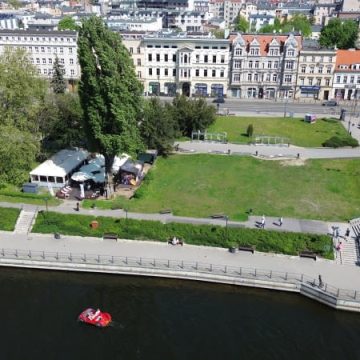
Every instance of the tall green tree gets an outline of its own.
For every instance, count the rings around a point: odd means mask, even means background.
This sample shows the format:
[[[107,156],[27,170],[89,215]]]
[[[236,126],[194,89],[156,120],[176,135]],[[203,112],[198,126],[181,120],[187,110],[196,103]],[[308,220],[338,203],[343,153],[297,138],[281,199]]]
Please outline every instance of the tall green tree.
[[[308,37],[312,34],[311,25],[311,21],[305,15],[301,14],[296,14],[289,20],[285,19],[282,23],[277,17],[274,21],[273,25],[268,24],[263,26],[259,31],[259,33],[269,33],[278,32],[287,33],[295,31],[300,32],[304,37]]]
[[[59,21],[58,25],[58,29],[61,30],[72,30],[77,31],[79,30],[79,26],[76,23],[74,19],[70,16],[65,16]]]
[[[212,105],[208,105],[205,99],[201,98],[197,99],[190,99],[183,95],[174,98],[171,109],[173,118],[175,119],[178,124],[179,129],[182,134],[186,136],[191,136],[192,131],[203,131],[215,122],[216,112],[216,108]]]
[[[81,68],[81,80],[79,86],[79,94],[84,116],[84,127],[86,131],[89,149],[103,154],[105,158],[105,166],[108,179],[108,183],[112,183],[111,170],[115,156],[123,152],[134,154],[143,147],[137,124],[141,111],[143,89],[135,74],[133,63],[126,48],[122,43],[119,35],[108,29],[100,18],[92,17],[84,21],[79,32],[78,49]]]
[[[352,20],[347,20],[343,21],[338,18],[334,18],[329,21],[328,25],[325,26],[321,31],[320,37],[319,41],[322,46],[327,47],[336,47],[340,49],[347,49],[355,47],[355,43],[357,39],[358,35],[358,25],[356,21]]]
[[[158,98],[152,98],[144,103],[144,111],[140,126],[140,134],[146,146],[151,149],[157,149],[160,154],[166,154],[170,152],[175,138],[176,138],[178,126],[172,114],[171,107],[169,103],[162,105]]]
[[[38,133],[39,119],[38,117],[43,105],[43,101],[48,87],[46,81],[40,78],[36,69],[30,62],[26,52],[20,49],[6,48],[4,52],[0,57],[0,104],[1,108],[0,117],[0,125],[12,125],[20,130],[31,131],[29,132]]]
[[[249,23],[246,19],[246,18],[240,15],[239,15],[235,18],[234,23],[234,29],[238,31],[245,32],[247,32],[249,29]]]
[[[64,78],[64,67],[59,61],[58,57],[56,57],[53,66],[53,73],[51,82],[51,86],[55,94],[61,94],[65,93],[66,89],[66,82]]]

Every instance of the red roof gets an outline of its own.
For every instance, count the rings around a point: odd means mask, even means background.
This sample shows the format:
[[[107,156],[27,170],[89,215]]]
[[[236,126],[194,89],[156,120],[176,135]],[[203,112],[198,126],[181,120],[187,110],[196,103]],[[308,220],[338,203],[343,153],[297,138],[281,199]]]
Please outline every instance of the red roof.
[[[350,69],[350,65],[356,64],[360,64],[360,50],[356,50],[355,49],[351,50],[337,50],[336,62],[336,66],[335,68],[336,70],[340,70],[340,66],[343,65],[347,65],[349,66],[347,70],[353,70],[351,69]]]

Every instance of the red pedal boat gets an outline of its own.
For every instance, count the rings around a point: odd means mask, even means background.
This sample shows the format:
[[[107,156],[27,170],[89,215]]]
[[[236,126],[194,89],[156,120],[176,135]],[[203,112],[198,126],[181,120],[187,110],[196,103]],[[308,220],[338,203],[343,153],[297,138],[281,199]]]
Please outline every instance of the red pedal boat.
[[[88,324],[100,327],[105,327],[109,325],[111,323],[112,319],[110,314],[105,312],[101,312],[98,308],[97,310],[90,308],[89,308],[85,310],[78,316],[79,321],[84,322]]]

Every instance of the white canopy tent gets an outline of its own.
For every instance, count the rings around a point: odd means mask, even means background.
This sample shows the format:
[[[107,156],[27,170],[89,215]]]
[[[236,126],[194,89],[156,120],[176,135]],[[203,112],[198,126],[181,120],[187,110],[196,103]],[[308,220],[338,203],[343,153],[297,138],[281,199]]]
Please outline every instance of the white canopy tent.
[[[74,171],[78,169],[83,164],[84,164],[89,155],[88,151],[81,149],[70,150],[65,148],[57,153],[30,172],[31,182],[39,184],[39,186],[49,186],[49,183],[52,187],[59,188],[65,186]]]

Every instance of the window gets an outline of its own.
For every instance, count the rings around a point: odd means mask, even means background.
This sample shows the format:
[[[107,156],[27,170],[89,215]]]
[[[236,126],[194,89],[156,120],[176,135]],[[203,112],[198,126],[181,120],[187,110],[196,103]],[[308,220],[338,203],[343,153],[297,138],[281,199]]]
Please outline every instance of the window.
[[[255,68],[259,68],[259,61],[255,61]]]
[[[272,62],[270,61],[268,61],[268,69],[271,69],[272,67]]]
[[[152,61],[152,54],[148,54],[148,61]]]
[[[350,78],[350,83],[353,84],[355,79],[354,75],[353,77],[352,75]]]
[[[220,70],[220,77],[224,77],[224,70]]]
[[[40,64],[40,58],[36,58],[36,63],[39,64]]]
[[[70,71],[71,76],[74,76],[75,74],[75,72],[72,68]]]
[[[240,69],[241,67],[241,60],[235,60],[234,63],[234,68],[236,69]]]
[[[160,62],[160,54],[156,54],[156,61],[159,62]]]
[[[330,74],[331,72],[332,67],[330,66],[328,66],[327,69],[327,74]]]
[[[141,59],[137,59],[137,66],[141,66]]]
[[[248,81],[252,81],[252,74],[250,73],[248,73]]]
[[[130,54],[133,54],[133,47],[130,47],[129,50]]]
[[[314,66],[310,66],[310,73],[313,74],[314,72]]]
[[[234,74],[233,77],[233,82],[240,82],[240,74]]]
[[[271,78],[271,76],[268,72],[266,75],[266,81],[269,82]]]
[[[44,53],[45,51],[45,47],[41,47],[41,52]]]
[[[343,78],[343,83],[347,83],[347,78],[349,77],[345,76]]]
[[[168,62],[168,54],[164,54],[164,61],[167,62]]]
[[[168,70],[166,67],[164,70],[164,75],[167,76],[168,76]]]
[[[331,55],[328,59],[329,62],[332,62],[332,58]]]
[[[52,64],[52,58],[48,58],[48,63],[51,64]]]
[[[295,55],[295,51],[292,49],[291,49],[287,51],[287,55],[290,56],[294,56]]]
[[[316,83],[317,86],[321,86],[321,78],[317,78]]]
[[[44,69],[43,73],[46,75],[47,75],[47,69]]]
[[[212,72],[212,77],[216,77],[216,70],[213,69]]]
[[[141,52],[141,50],[139,46],[137,49],[137,54],[140,54]]]
[[[303,85],[304,85],[304,78],[302,78],[304,77],[300,78],[300,84]]]
[[[272,82],[273,80],[273,82],[277,82],[277,74],[273,74]]]
[[[137,73],[137,77],[140,78],[141,78],[141,71],[138,71]]]
[[[173,57],[173,62],[176,62],[176,54],[174,54]]]
[[[74,59],[71,58],[70,61],[70,65],[73,65],[74,63]]]
[[[63,47],[60,47],[60,54],[63,54],[64,52],[64,51]]]
[[[213,55],[213,59],[212,62],[215,63],[216,63],[216,55]]]
[[[204,77],[207,77],[207,69],[204,69]]]
[[[60,58],[60,64],[64,64],[64,58]]]
[[[152,68],[149,68],[149,75],[152,76]]]
[[[251,49],[250,50],[250,55],[259,55],[259,49],[255,48],[256,49],[253,48]]]
[[[196,69],[195,72],[195,76],[198,77],[199,77],[199,69]]]
[[[204,62],[207,63],[208,61],[208,55],[204,55]]]
[[[258,81],[259,79],[258,75],[256,72],[254,75],[254,81]]]
[[[286,61],[285,64],[285,68],[288,69],[293,69],[293,61]]]
[[[46,58],[42,58],[42,64],[46,64]]]
[[[309,78],[308,81],[309,85],[312,86],[313,84],[313,78]]]
[[[284,78],[285,83],[291,83],[292,79],[292,75],[286,74]]]
[[[274,64],[274,69],[277,69],[278,67],[279,62],[277,61],[275,61]]]
[[[223,55],[221,55],[221,63],[225,63],[225,56]]]
[[[360,76],[357,76],[357,84],[360,84]]]
[[[35,47],[35,52],[39,52],[39,47]]]
[[[315,62],[315,58],[316,57],[312,56],[311,61],[314,62]]]
[[[159,76],[160,76],[160,70],[158,67],[156,70],[156,75]]]
[[[71,47],[69,47],[69,54],[72,54],[73,52],[73,48]]]
[[[336,78],[336,82],[339,83],[341,82],[341,76],[337,76]]]
[[[324,66],[320,65],[318,71],[320,74],[323,73],[323,67]]]
[[[236,48],[235,51],[235,55],[239,56],[242,55],[242,49],[240,48]]]
[[[40,176],[40,182],[47,182],[47,177],[45,176]]]
[[[330,78],[326,78],[325,80],[325,84],[326,86],[330,86]]]
[[[301,73],[306,73],[306,66],[302,65],[304,66],[301,66]]]
[[[253,61],[249,61],[249,68],[252,68],[253,66]]]
[[[176,69],[173,69],[173,75],[175,78],[176,74]]]

